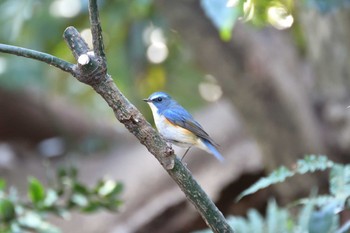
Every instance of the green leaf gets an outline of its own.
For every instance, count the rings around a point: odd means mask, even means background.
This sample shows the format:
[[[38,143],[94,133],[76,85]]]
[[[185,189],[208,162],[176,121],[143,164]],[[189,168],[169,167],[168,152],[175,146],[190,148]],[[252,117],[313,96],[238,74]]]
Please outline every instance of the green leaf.
[[[98,194],[101,196],[106,196],[110,194],[114,190],[117,185],[115,181],[111,180],[107,180],[103,181],[102,185],[98,190]]]
[[[289,215],[287,211],[287,210],[278,207],[276,201],[272,199],[273,200],[270,200],[267,207],[266,216],[266,221],[267,231],[265,232],[271,233],[275,233],[286,232]]]
[[[263,233],[264,231],[264,219],[258,211],[254,209],[250,209],[249,211],[248,209],[247,216],[249,223],[250,221],[251,228],[251,232],[258,233]]]
[[[333,166],[334,164],[332,161],[328,160],[327,156],[321,155],[318,156],[314,155],[308,155],[304,157],[304,158],[297,161],[297,165],[296,172],[299,174],[304,174],[309,172],[322,171],[323,171]]]
[[[13,220],[16,217],[14,204],[9,200],[4,198],[0,198],[0,223],[3,222],[9,222]]]
[[[45,207],[50,207],[54,205],[58,199],[58,195],[57,192],[51,189],[50,188],[47,192],[44,202],[45,203],[43,203]]]
[[[69,213],[68,209],[62,208],[56,208],[53,210],[56,215],[66,220],[68,220],[70,217],[70,211]]]
[[[18,219],[19,225],[23,227],[32,229],[34,232],[47,233],[60,233],[60,230],[54,226],[43,220],[41,216],[37,213],[30,211],[28,211],[22,216]]]
[[[87,197],[81,194],[77,193],[76,193],[72,195],[71,200],[72,202],[81,207],[85,207],[88,206],[89,203]]]
[[[330,193],[338,198],[343,200],[345,201],[350,195],[350,165],[341,165],[337,164],[331,169],[330,174]]]
[[[296,174],[304,174],[310,172],[321,171],[325,170],[334,166],[334,163],[327,158],[326,156],[322,155],[318,156],[314,155],[309,155],[299,160],[298,159],[295,169],[291,170],[283,166],[282,166],[274,171],[268,176],[260,179],[254,184],[244,191],[237,197],[236,201],[240,200],[244,196],[254,193],[261,189],[265,188],[273,184],[276,184],[284,181],[288,178],[293,176]]]
[[[295,173],[283,166],[282,166],[273,172],[268,176],[260,179],[254,184],[244,191],[237,197],[236,201],[238,201],[245,196],[252,194],[256,192],[261,189],[265,188],[273,184],[279,183],[285,181],[285,179],[294,175]]]
[[[336,229],[339,228],[339,220],[337,215],[335,214],[340,210],[340,206],[338,201],[334,201],[329,203],[328,203],[324,206],[318,210],[314,210],[311,214],[309,222],[308,229],[309,233],[328,233],[335,232]]]
[[[45,196],[45,191],[43,186],[38,179],[34,178],[35,177],[30,177],[28,183],[29,181],[28,193],[29,199],[35,204],[37,204],[44,200]]]
[[[68,173],[71,179],[72,178],[74,180],[76,180],[78,176],[78,171],[76,167],[71,167],[68,171]]]
[[[60,180],[61,179],[67,176],[67,172],[66,169],[61,167],[61,169],[60,167],[57,171],[57,176]]]
[[[112,200],[104,207],[111,211],[115,211],[119,209],[118,208],[124,203],[120,200]]]
[[[314,206],[314,202],[310,199],[311,201],[307,203],[306,204],[299,213],[298,220],[298,226],[302,232],[308,232],[309,225],[310,219],[310,217],[315,205]]]
[[[103,180],[100,186],[97,191],[97,192],[100,196],[104,196],[109,197],[114,196],[120,194],[123,189],[123,185],[112,180],[105,180],[104,182]]]
[[[6,187],[6,181],[5,180],[0,178],[0,191],[4,191]]]
[[[88,186],[87,188],[84,184],[77,182],[75,182],[73,188],[73,192],[85,195],[88,195],[90,192],[88,188]]]
[[[314,206],[320,207],[325,205],[330,202],[335,200],[336,199],[334,196],[328,195],[319,195],[315,197],[309,197],[300,199],[288,205],[288,207],[292,207],[298,205],[306,205],[310,202],[312,202],[316,205]]]
[[[244,218],[239,216],[229,216],[227,219],[227,220],[229,224],[235,231],[235,232],[244,233],[250,233],[251,231],[248,221]],[[212,231],[211,230],[208,230],[204,231],[200,231],[200,233],[212,233]]]

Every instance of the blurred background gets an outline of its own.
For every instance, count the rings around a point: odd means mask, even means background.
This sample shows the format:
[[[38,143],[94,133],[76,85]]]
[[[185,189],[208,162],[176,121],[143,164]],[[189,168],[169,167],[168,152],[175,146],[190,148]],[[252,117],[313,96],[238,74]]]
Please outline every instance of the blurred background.
[[[191,112],[211,136],[221,145],[220,150],[226,159],[222,165],[204,151],[192,149],[184,161],[195,177],[225,215],[244,215],[251,206],[264,212],[267,200],[272,197],[282,204],[310,194],[310,187],[319,187],[320,192],[327,188],[322,175],[297,177],[286,183],[264,190],[235,203],[236,196],[254,182],[280,165],[290,166],[306,154],[325,154],[336,162],[349,163],[350,141],[350,93],[350,0],[306,0],[302,1],[284,0],[177,0],[132,0],[106,1],[100,0],[99,5],[109,73],[125,96],[153,123],[150,109],[142,100],[155,91],[164,90]],[[113,113],[104,100],[91,89],[60,70],[36,61],[0,53],[0,176],[10,186],[16,188],[19,196],[26,197],[27,177],[34,175],[46,185],[59,167],[77,167],[81,181],[91,186],[101,178],[123,182],[122,203],[118,213],[102,212],[91,214],[73,213],[65,219],[50,216],[50,221],[64,232],[138,233],[145,232],[188,232],[205,228],[205,224],[174,183],[153,157],[114,117]],[[62,37],[64,29],[69,26],[77,27],[87,42],[91,43],[88,15],[88,0],[0,0],[0,42],[46,52],[71,62],[75,62]],[[180,156],[184,150],[175,148]]]

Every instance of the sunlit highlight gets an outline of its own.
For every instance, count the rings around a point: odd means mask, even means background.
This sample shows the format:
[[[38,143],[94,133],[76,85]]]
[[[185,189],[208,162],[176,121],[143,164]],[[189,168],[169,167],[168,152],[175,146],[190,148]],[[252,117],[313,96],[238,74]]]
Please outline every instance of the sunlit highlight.
[[[153,43],[148,47],[147,52],[147,58],[148,58],[150,62],[158,64],[164,62],[168,55],[168,50],[165,44],[163,43]]]
[[[165,43],[166,41],[165,37],[164,36],[163,31],[159,28],[155,28],[150,34],[150,43]]]
[[[88,44],[89,48],[93,48],[92,35],[91,31],[88,27],[87,29],[83,29],[80,34],[87,43]]]
[[[226,7],[236,7],[238,5],[239,1],[240,0],[228,0],[226,4]]]
[[[253,2],[251,1],[253,0],[248,0],[244,2],[243,5],[244,18],[243,19],[244,21],[248,21],[252,19],[254,15],[254,9],[255,7]]]
[[[52,2],[50,6],[50,12],[53,16],[60,17],[69,18],[74,17],[78,15],[82,7],[81,5],[81,1],[79,0],[56,0]]]
[[[110,180],[105,181],[104,185],[98,190],[99,195],[104,196],[105,196],[111,193],[115,188],[117,184],[114,180],[108,179]]]
[[[268,21],[276,28],[280,30],[282,30],[290,27],[293,25],[294,19],[292,15],[288,13],[285,7],[281,6],[271,6],[273,7],[269,7],[267,12],[268,16]]]
[[[216,83],[216,78],[211,75],[205,75],[206,81],[200,83],[198,87],[199,88],[199,92],[202,98],[207,101],[212,102],[214,102],[220,99],[223,93],[221,87],[217,84]]]
[[[166,44],[166,40],[163,33],[162,29],[152,26],[150,26],[144,30],[143,37],[144,43],[148,46],[147,49],[146,56],[147,54],[147,59],[152,63],[158,64],[164,62],[168,56],[169,51]]]

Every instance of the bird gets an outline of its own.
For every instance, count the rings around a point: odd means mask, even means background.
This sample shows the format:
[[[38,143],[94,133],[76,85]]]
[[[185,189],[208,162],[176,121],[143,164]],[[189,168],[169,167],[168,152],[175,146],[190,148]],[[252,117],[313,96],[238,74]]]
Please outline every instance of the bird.
[[[142,99],[150,105],[156,127],[160,134],[170,143],[187,149],[181,159],[181,162],[189,150],[194,146],[213,154],[220,162],[224,161],[224,158],[218,150],[218,144],[214,141],[197,121],[193,117],[189,112],[173,99],[166,92],[155,92],[146,99]]]

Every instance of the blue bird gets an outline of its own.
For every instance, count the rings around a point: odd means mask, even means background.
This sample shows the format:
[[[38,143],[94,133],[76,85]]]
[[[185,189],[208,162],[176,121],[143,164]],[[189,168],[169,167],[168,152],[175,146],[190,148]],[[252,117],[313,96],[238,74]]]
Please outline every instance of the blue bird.
[[[201,125],[196,121],[195,121],[190,113],[174,100],[166,93],[162,92],[156,92],[151,94],[148,99],[143,100],[148,103],[152,111],[156,127],[162,136],[171,143],[181,147],[187,148],[181,160],[183,159],[191,147],[195,146],[208,152],[214,155],[219,161],[224,161],[223,157],[217,149],[218,145],[213,140],[203,129]]]

